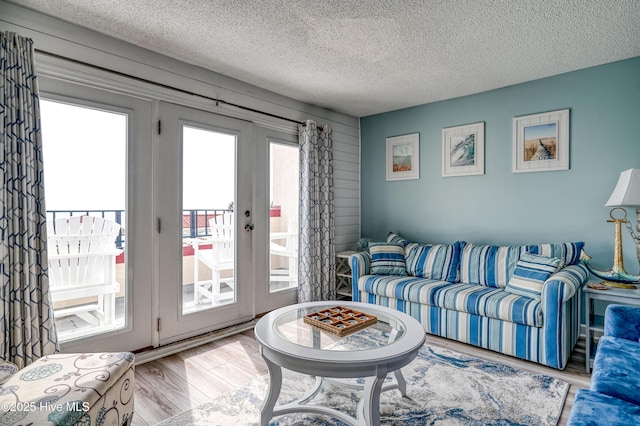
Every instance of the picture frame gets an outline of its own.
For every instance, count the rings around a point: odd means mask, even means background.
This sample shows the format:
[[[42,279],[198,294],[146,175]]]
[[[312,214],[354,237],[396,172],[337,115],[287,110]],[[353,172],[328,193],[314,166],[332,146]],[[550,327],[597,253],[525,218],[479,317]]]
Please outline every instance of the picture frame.
[[[569,170],[569,109],[563,109],[554,111],[523,116],[513,118],[513,156],[512,169],[513,173],[535,172]]]
[[[442,177],[483,175],[485,171],[484,152],[485,141],[484,138],[484,122],[470,124],[442,129]]]
[[[386,181],[402,180],[419,179],[419,133],[404,135],[386,138]]]

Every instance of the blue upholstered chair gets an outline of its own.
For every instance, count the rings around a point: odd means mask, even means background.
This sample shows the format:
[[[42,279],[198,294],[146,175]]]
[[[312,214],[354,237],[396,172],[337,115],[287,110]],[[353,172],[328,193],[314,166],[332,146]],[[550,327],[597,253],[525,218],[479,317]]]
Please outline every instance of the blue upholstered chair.
[[[640,308],[620,305],[608,305],[605,314],[605,334],[599,341],[593,369],[590,390],[582,389],[577,392],[568,423],[568,425],[623,425],[640,424]]]

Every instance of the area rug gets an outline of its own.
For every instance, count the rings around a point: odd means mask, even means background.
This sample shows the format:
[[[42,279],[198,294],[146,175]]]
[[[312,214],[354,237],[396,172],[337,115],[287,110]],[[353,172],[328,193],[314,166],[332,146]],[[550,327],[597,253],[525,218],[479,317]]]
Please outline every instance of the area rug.
[[[534,374],[496,363],[472,357],[445,349],[424,345],[415,360],[402,370],[407,382],[407,397],[402,397],[396,389],[382,393],[380,399],[381,423],[389,425],[557,425],[570,384],[545,375]],[[230,392],[198,407],[163,421],[160,425],[165,426],[208,425],[235,426],[258,425],[260,407],[265,397],[268,384],[268,375],[263,375],[241,388]],[[353,415],[360,396],[359,392],[330,385],[312,400]],[[300,396],[313,387],[314,378],[283,369],[283,385],[279,403],[289,402]],[[339,420],[313,414],[290,414],[273,418],[269,425],[345,425]]]

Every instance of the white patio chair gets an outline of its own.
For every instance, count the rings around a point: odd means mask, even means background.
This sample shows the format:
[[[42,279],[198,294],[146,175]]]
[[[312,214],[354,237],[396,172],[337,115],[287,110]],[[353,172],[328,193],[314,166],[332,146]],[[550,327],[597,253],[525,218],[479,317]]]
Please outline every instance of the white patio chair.
[[[73,216],[55,220],[55,225],[48,223],[48,248],[50,292],[53,302],[60,302],[89,297],[96,298],[96,302],[84,303],[54,310],[55,318],[72,315],[76,315],[95,326],[109,325],[115,322],[115,296],[120,290],[120,286],[115,277],[116,257],[123,251],[116,248],[114,243],[120,230],[120,225],[110,220],[89,216]]]
[[[194,249],[194,300],[196,304],[209,303],[217,304],[234,300],[234,278],[233,274],[235,253],[234,232],[230,214],[212,218],[209,222],[211,237],[194,239],[190,241]],[[200,263],[210,269],[212,276],[211,280],[200,280]],[[230,276],[222,277],[222,271],[232,271]],[[223,286],[229,287],[231,291],[222,291]]]
[[[291,219],[288,224],[288,228],[286,232],[271,232],[270,237],[270,256],[277,256],[287,258],[287,269],[270,269],[270,282],[287,282],[291,285],[297,285],[298,277],[298,246],[299,242],[298,233],[298,223],[296,219]]]

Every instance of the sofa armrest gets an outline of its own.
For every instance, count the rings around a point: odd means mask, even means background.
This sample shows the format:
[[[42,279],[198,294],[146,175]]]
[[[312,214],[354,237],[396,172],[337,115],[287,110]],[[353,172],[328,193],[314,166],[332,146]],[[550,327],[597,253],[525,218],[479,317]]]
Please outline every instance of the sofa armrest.
[[[360,252],[350,256],[350,262],[352,277],[352,301],[359,301],[358,286],[358,281],[361,276],[368,275],[370,271],[371,260],[369,252]]]
[[[604,335],[631,340],[636,342],[640,341],[640,307],[611,304],[605,309],[605,316]]]
[[[561,298],[560,302],[565,302],[575,296],[582,287],[587,281],[589,274],[588,270],[585,265],[580,264],[566,266],[548,278],[543,286],[541,297],[543,301],[552,294]]]

